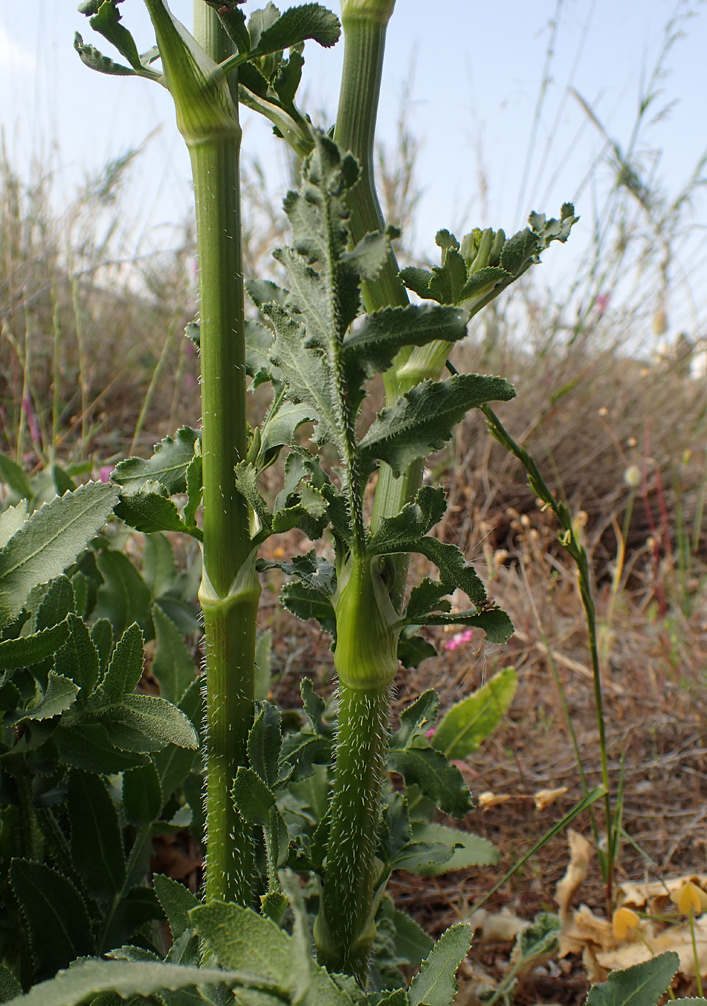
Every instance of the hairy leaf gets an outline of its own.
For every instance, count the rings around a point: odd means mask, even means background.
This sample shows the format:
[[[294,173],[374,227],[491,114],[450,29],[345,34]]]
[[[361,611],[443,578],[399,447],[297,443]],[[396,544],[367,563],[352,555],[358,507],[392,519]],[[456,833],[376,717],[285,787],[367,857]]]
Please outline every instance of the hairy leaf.
[[[116,747],[113,737],[108,727],[99,722],[85,721],[68,724],[60,724],[53,736],[59,753],[60,760],[66,764],[85,771],[108,775],[124,771],[138,765],[147,764],[148,758],[143,751],[125,751]]]
[[[115,508],[116,515],[128,525],[143,533],[148,534],[161,531],[174,531],[194,534],[193,528],[189,529],[180,516],[176,505],[173,500],[164,494],[166,492],[160,483],[147,481],[138,491],[122,496]],[[200,533],[195,534],[200,538]]]
[[[391,307],[365,316],[361,323],[344,341],[344,354],[348,381],[352,394],[365,378],[372,378],[378,373],[388,369],[400,349],[406,346],[423,346],[435,341],[456,342],[466,336],[466,315],[457,308],[408,305],[404,307]]]
[[[168,436],[155,446],[152,457],[146,460],[135,458],[126,459],[117,465],[112,475],[112,480],[123,487],[123,493],[131,494],[140,490],[146,482],[157,480],[170,495],[186,492],[186,471],[194,456],[196,443],[200,438],[199,432],[188,427],[181,427],[176,434],[176,440]]]
[[[307,954],[303,954],[298,942],[269,919],[238,905],[214,902],[194,909],[189,914],[196,929],[213,951],[223,967],[236,969],[245,968],[276,984],[287,997],[306,1006],[353,1006],[354,1001],[349,994],[339,987],[328,973],[312,961]]]
[[[231,988],[258,989],[264,1006],[269,1006],[270,997],[265,998],[268,990],[279,991],[278,983],[261,976],[248,967],[239,972],[227,971],[206,967],[190,967],[157,961],[89,959],[77,961],[67,970],[61,972],[52,980],[41,983],[16,1001],[18,1006],[76,1006],[103,992],[117,992],[123,999],[137,995],[142,997],[165,990],[174,991],[200,985],[225,985]],[[350,999],[332,1000],[332,1006],[352,1003]],[[281,1003],[280,997],[272,1002]]]
[[[46,688],[43,693],[38,695],[37,699],[26,706],[23,714],[12,719],[13,724],[50,719],[69,709],[74,703],[79,690],[76,684],[72,680],[53,671],[49,671]]]
[[[280,17],[261,32],[256,47],[251,51],[251,55],[261,55],[289,48],[305,40],[314,40],[324,47],[329,48],[338,41],[341,29],[338,19],[333,13],[317,3],[309,3],[287,9]]]
[[[84,704],[97,685],[99,677],[99,655],[85,622],[76,615],[69,615],[67,621],[69,632],[67,641],[57,652],[55,658],[56,672],[71,678],[81,690],[80,704]]]
[[[73,588],[68,577],[63,575],[52,581],[37,611],[35,628],[37,631],[54,626],[65,620],[68,614],[75,612],[75,601]]]
[[[154,764],[151,760],[146,765],[133,768],[123,773],[122,786],[123,806],[126,820],[131,824],[137,827],[142,827],[157,819],[164,803],[164,799],[159,774]]]
[[[188,914],[191,909],[198,906],[199,900],[186,886],[166,876],[159,874],[155,874],[153,879],[154,889],[167,918],[170,928],[173,940],[179,939],[191,926]]]
[[[22,667],[28,667],[45,659],[55,653],[67,639],[69,634],[69,624],[67,620],[39,632],[0,642],[0,671]]]
[[[144,663],[143,635],[138,625],[134,622],[125,632],[116,645],[104,677],[96,693],[96,701],[109,703],[121,700],[124,695],[132,693],[142,675]]]
[[[19,614],[31,590],[36,586],[47,582],[62,574],[65,568],[72,563],[106,521],[117,500],[117,490],[108,484],[90,482],[75,491],[53,499],[32,514],[12,536],[0,553],[0,625],[4,625]]]
[[[515,396],[515,390],[503,378],[469,374],[457,374],[445,381],[436,382],[426,381],[412,388],[393,406],[383,409],[360,442],[358,448],[362,471],[370,473],[376,460],[387,461],[397,478],[415,461],[443,447],[445,442],[451,437],[453,428],[469,410],[491,401],[507,401]]]
[[[72,770],[69,775],[67,802],[71,834],[71,853],[74,866],[92,895],[108,902],[121,891],[125,878],[125,858],[117,811],[104,782],[98,775]]]
[[[586,1001],[587,1006],[654,1006],[666,990],[678,970],[680,963],[677,953],[670,951],[621,971],[615,971],[610,974],[606,982],[592,986]]]
[[[40,978],[52,974],[79,956],[91,954],[94,949],[90,920],[85,904],[72,882],[62,874],[43,863],[15,858],[10,864],[9,877],[13,892],[21,907],[29,934],[37,974]],[[49,1001],[35,997],[35,1003],[49,1006]],[[22,997],[17,1002],[24,1002],[28,997]]]
[[[249,824],[267,825],[270,811],[276,806],[275,796],[272,791],[256,772],[246,766],[240,766],[237,771],[233,786],[233,799],[240,815]]]
[[[411,1006],[450,1006],[457,992],[456,970],[469,951],[473,934],[472,927],[466,924],[459,924],[448,929],[438,940],[422,965],[420,972],[413,978],[408,993]]]

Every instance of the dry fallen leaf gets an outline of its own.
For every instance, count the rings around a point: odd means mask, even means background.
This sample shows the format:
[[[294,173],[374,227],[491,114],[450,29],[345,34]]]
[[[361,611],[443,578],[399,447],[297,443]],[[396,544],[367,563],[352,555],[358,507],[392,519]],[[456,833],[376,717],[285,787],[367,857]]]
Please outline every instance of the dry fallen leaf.
[[[583,882],[587,874],[592,854],[592,845],[584,836],[570,828],[568,835],[570,850],[570,862],[564,877],[558,883],[555,896],[559,907],[559,914],[564,926],[569,916],[571,902],[577,889]]]
[[[568,792],[568,787],[540,790],[534,794],[534,799],[536,808],[541,811],[552,805],[558,798]]]
[[[491,791],[487,791],[480,794],[478,798],[478,805],[480,809],[485,810],[491,807],[502,804],[514,799],[512,795],[508,794],[495,794]]]

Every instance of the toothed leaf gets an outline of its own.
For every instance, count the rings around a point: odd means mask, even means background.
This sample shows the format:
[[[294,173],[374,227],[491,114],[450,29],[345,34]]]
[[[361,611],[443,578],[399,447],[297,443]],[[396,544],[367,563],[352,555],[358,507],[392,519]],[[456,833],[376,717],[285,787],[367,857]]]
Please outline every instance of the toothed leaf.
[[[456,971],[468,953],[471,945],[473,930],[469,924],[459,924],[448,929],[437,941],[427,958],[423,962],[419,973],[413,978],[408,993],[411,1006],[450,1006],[457,992]]]
[[[306,40],[314,40],[327,49],[337,42],[341,31],[338,18],[324,7],[315,3],[310,3],[287,9],[279,18],[261,30],[257,43],[251,51],[251,57],[271,53],[290,48]]]
[[[157,480],[170,495],[186,492],[186,471],[194,456],[196,441],[200,439],[200,434],[195,430],[188,427],[183,427],[177,431],[176,439],[168,436],[155,446],[153,456],[146,460],[138,458],[129,458],[119,463],[111,476],[112,480],[123,487],[123,495],[137,492],[148,481]]]
[[[72,563],[107,520],[117,500],[117,488],[98,482],[90,482],[74,491],[54,498],[32,514],[12,536],[0,552],[0,626],[9,622],[20,613],[32,589],[61,575],[66,567]]]
[[[397,478],[415,461],[443,447],[446,441],[451,438],[453,428],[469,410],[491,401],[507,401],[515,396],[515,390],[502,378],[468,374],[458,374],[445,381],[437,382],[426,381],[410,389],[394,406],[383,409],[358,445],[358,449],[362,470],[370,473],[376,460],[387,461]]]

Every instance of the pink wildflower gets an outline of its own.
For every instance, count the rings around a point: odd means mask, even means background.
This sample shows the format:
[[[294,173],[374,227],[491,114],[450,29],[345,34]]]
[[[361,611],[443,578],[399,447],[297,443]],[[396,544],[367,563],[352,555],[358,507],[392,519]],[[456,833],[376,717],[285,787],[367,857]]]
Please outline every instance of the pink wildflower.
[[[457,649],[467,643],[472,639],[473,633],[473,629],[467,629],[457,633],[448,641],[444,645],[444,651],[452,651]]]
[[[611,294],[598,294],[595,299],[595,305],[597,309],[597,313],[598,317],[602,317],[606,310],[611,299]]]
[[[113,466],[110,465],[100,466],[98,477],[100,482],[105,483],[109,483],[113,470]]]
[[[30,434],[33,444],[38,445],[41,441],[41,433],[32,402],[29,396],[22,398],[22,408],[25,414]]]

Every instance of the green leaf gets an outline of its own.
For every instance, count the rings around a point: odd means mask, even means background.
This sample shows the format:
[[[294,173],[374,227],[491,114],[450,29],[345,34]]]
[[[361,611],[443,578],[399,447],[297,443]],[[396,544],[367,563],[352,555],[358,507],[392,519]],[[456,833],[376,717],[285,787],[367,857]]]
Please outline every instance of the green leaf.
[[[58,673],[71,678],[82,691],[79,702],[83,705],[95,688],[99,677],[99,656],[86,624],[82,619],[75,615],[69,615],[67,621],[69,632],[67,641],[55,654],[55,668]]]
[[[22,995],[22,988],[12,972],[4,965],[0,965],[0,1003],[5,1003],[9,1002],[16,997]]]
[[[472,808],[469,791],[458,768],[450,763],[444,755],[431,746],[427,733],[436,716],[438,699],[434,690],[428,690],[401,713],[401,724],[399,730],[391,737],[388,752],[388,769],[401,773],[408,787],[414,784],[445,813],[461,818]]]
[[[517,676],[514,667],[505,667],[472,694],[454,705],[444,716],[436,729],[432,739],[433,746],[444,753],[449,759],[463,759],[478,749],[480,745],[496,728],[501,721],[515,693],[517,685]]]
[[[467,869],[472,866],[496,864],[500,859],[499,853],[488,840],[461,830],[435,823],[415,823],[412,828],[412,837],[416,842],[441,843],[452,849],[452,857],[439,865],[432,863],[416,871],[422,876],[438,875],[448,872]]]
[[[400,277],[403,281],[406,287],[411,290],[423,299],[438,299],[431,296],[430,285],[434,275],[428,270],[417,267],[407,267],[400,271]]]
[[[391,749],[388,753],[388,768],[403,775],[407,787],[416,783],[422,792],[433,801],[441,811],[461,819],[472,807],[469,791],[458,768],[450,763],[442,754],[418,739],[405,749]]]
[[[154,764],[151,760],[148,764],[131,769],[123,773],[122,784],[122,792],[124,813],[127,822],[137,827],[143,827],[158,818],[164,802],[163,794],[159,776]]]
[[[69,773],[67,792],[68,811],[71,830],[71,852],[73,864],[92,895],[108,902],[121,891],[125,878],[125,858],[117,811],[104,782],[95,774],[74,770]]]
[[[70,708],[75,702],[79,689],[73,681],[53,671],[49,671],[46,688],[36,701],[30,703],[26,706],[23,714],[11,720],[14,724],[51,719]]]
[[[310,406],[282,400],[275,412],[268,415],[261,429],[261,444],[260,453],[263,459],[268,459],[270,455],[282,446],[296,444],[295,432],[304,422],[317,420],[316,411]]]
[[[4,548],[7,543],[10,539],[24,524],[28,517],[28,510],[27,501],[24,499],[15,506],[8,506],[0,515],[0,549]]]
[[[176,434],[176,440],[168,436],[154,447],[154,453],[150,459],[129,458],[119,463],[112,474],[112,480],[123,487],[123,494],[138,492],[148,481],[157,480],[170,495],[186,492],[186,471],[194,456],[196,443],[200,440],[199,432],[188,427],[181,427]]]
[[[479,407],[489,401],[507,401],[515,396],[515,390],[503,378],[469,374],[457,374],[445,381],[436,382],[425,381],[412,388],[394,405],[381,411],[359,444],[358,451],[362,470],[367,473],[373,469],[375,460],[387,461],[397,478],[415,461],[441,448],[451,437],[453,428],[471,408]]]
[[[254,49],[258,46],[262,33],[278,21],[280,14],[278,8],[270,0],[264,8],[253,12],[250,17],[247,26],[250,38],[251,48]]]
[[[425,868],[446,864],[451,858],[453,850],[446,843],[417,841],[408,843],[400,848],[388,864],[392,870],[401,869],[411,873],[425,875]]]
[[[0,642],[0,670],[8,670],[23,667],[29,667],[45,659],[53,654],[59,649],[69,636],[69,623],[65,621],[28,636],[22,636],[15,639],[10,639]]]
[[[251,52],[251,56],[272,53],[289,48],[306,40],[314,40],[324,47],[329,48],[338,41],[341,30],[337,17],[318,3],[309,3],[296,7],[289,8],[275,21],[263,30],[258,39],[257,44]]]
[[[275,787],[279,781],[278,763],[282,741],[281,728],[281,719],[279,709],[269,702],[263,700],[248,735],[247,747],[249,764],[266,786]]]
[[[148,587],[128,557],[121,552],[113,550],[106,550],[97,555],[97,565],[104,582],[99,586],[96,605],[92,616],[97,619],[104,617],[110,619],[116,639],[121,637],[128,626],[135,622],[142,628],[147,638],[151,636],[151,625],[150,618],[151,596]]]
[[[156,873],[153,878],[154,889],[168,921],[173,940],[179,939],[191,927],[188,912],[199,905],[199,900],[182,884],[166,876]]]
[[[305,1006],[353,1006],[353,1000],[349,994],[337,986],[325,970],[307,959],[297,942],[268,918],[264,918],[253,911],[234,904],[212,902],[191,910],[190,917],[199,935],[204,939],[223,967],[239,970],[243,968],[262,976],[280,989],[280,1003],[283,991],[289,1000],[298,1002]],[[255,998],[249,1000],[239,994],[245,1004],[256,1003]],[[303,976],[307,984],[303,986]]]
[[[405,635],[405,628],[398,639],[398,659],[405,668],[417,668],[423,660],[437,656],[437,648],[421,635]]]
[[[163,697],[174,703],[178,703],[195,678],[196,674],[193,658],[175,625],[161,609],[159,605],[155,605],[152,612],[156,639],[156,650],[150,670],[160,683],[160,692]]]
[[[280,991],[277,983],[261,977],[247,967],[240,972],[224,971],[214,968],[190,967],[155,961],[89,959],[77,961],[50,981],[43,982],[15,1001],[18,1006],[78,1006],[90,997],[106,992],[117,992],[123,999],[137,995],[143,997],[166,990],[175,991],[201,985],[225,985],[230,988],[251,988],[259,990],[262,1006],[270,1006],[270,1002],[281,1003],[281,998],[273,1000],[265,995],[269,990]],[[340,999],[331,1001],[331,1006],[349,1006],[351,999]]]
[[[158,482],[148,482],[137,491],[122,496],[115,508],[116,515],[127,524],[139,531],[148,534],[161,531],[191,532],[181,518],[174,500],[163,494],[167,491]],[[160,491],[155,491],[155,487]]]
[[[102,53],[92,45],[84,42],[80,33],[75,32],[73,46],[82,62],[91,69],[108,75],[137,75],[132,68],[117,63]]]
[[[183,519],[188,528],[196,528],[196,514],[202,499],[203,481],[203,466],[201,454],[196,454],[186,468],[186,483],[187,501],[183,513]]]
[[[386,917],[390,918],[395,928],[395,949],[398,956],[409,963],[413,967],[418,967],[432,949],[434,942],[428,934],[417,922],[404,912],[395,909],[390,899],[385,898],[382,907]]]
[[[109,41],[128,62],[135,71],[140,73],[143,69],[138,51],[131,33],[120,23],[121,17],[116,5],[119,0],[114,2],[102,3],[97,12],[90,20],[91,27]]]
[[[467,335],[467,321],[465,312],[453,307],[441,307],[409,305],[405,307],[387,308],[365,316],[360,325],[345,339],[343,344],[347,373],[351,387],[358,387],[364,378],[371,378],[390,367],[399,350],[406,346],[423,346],[435,341],[456,342]]]
[[[168,701],[159,697],[136,694],[124,695],[121,705],[112,705],[99,712],[102,721],[111,732],[115,745],[123,750],[140,751],[154,751],[170,743],[188,749],[197,749],[198,738],[193,726],[186,715]]]
[[[62,574],[107,520],[117,499],[117,489],[102,483],[90,482],[75,491],[53,499],[31,515],[0,552],[0,625],[8,623],[19,614],[32,588],[49,581]]]
[[[242,495],[254,512],[265,534],[269,534],[272,526],[272,518],[267,504],[258,490],[258,470],[255,464],[242,461],[235,466],[235,482],[238,492]]]
[[[167,593],[174,587],[176,576],[176,566],[172,547],[167,537],[161,533],[145,535],[143,559],[142,577],[152,596],[156,599],[160,598]]]
[[[153,760],[159,775],[163,794],[171,794],[182,784],[189,774],[194,763],[196,753],[194,749],[178,747],[174,745],[169,745],[165,748],[153,755]],[[203,720],[203,697],[200,679],[195,679],[185,693],[179,704],[179,708],[189,719],[197,735]]]
[[[57,746],[60,760],[66,764],[84,771],[107,775],[117,773],[148,762],[148,756],[142,751],[124,751],[117,748],[108,728],[99,722],[74,722],[70,724],[60,724],[53,736]]]
[[[505,643],[510,637],[514,630],[513,624],[508,616],[503,610],[487,603],[482,609],[459,612],[448,614],[432,614],[416,619],[417,624],[430,625],[464,625],[483,629],[489,642],[499,644]]]
[[[109,620],[105,618],[101,618],[94,622],[90,630],[90,638],[98,654],[99,662],[99,674],[101,675],[105,672],[112,649],[113,645],[113,632],[111,624]]]
[[[22,468],[18,465],[7,455],[0,452],[0,482],[7,486],[12,492],[16,493],[19,497],[31,500],[33,494],[29,480]],[[13,507],[12,510],[19,509]]]
[[[69,613],[75,613],[73,588],[68,577],[63,575],[52,581],[38,609],[35,627],[37,631],[54,626],[64,621]]]
[[[423,486],[418,491],[413,501],[405,505],[395,517],[383,517],[375,534],[369,539],[368,550],[370,554],[388,554],[399,551],[410,551],[410,545],[419,538],[427,534],[432,527],[440,521],[447,509],[447,498],[445,490],[441,487]]]
[[[677,953],[670,951],[621,971],[613,971],[606,982],[592,986],[586,1001],[586,1006],[654,1006],[666,990],[679,968],[680,960]]]
[[[114,649],[105,675],[96,692],[96,700],[107,703],[120,701],[124,695],[131,695],[142,676],[144,664],[144,644],[143,635],[138,625],[134,622],[123,634]]]
[[[378,1000],[378,1006],[409,1006],[410,1001],[407,991],[404,989],[398,989],[391,992],[384,994],[382,998]]]
[[[232,790],[234,802],[242,818],[249,824],[268,825],[269,813],[276,804],[274,794],[256,772],[249,768],[240,765],[237,771]]]
[[[90,921],[84,901],[70,880],[56,870],[44,864],[24,859],[13,859],[10,865],[9,877],[14,895],[20,905],[28,929],[37,977],[42,977],[53,974],[60,968],[66,967],[74,958],[91,954],[94,948]],[[50,1001],[35,997],[35,1002],[48,1006]],[[25,1001],[27,997],[22,997],[17,1003]]]
[[[439,939],[422,965],[420,972],[413,978],[409,991],[410,1006],[450,1006],[456,994],[457,989],[456,972],[460,964],[469,951],[473,934],[472,927],[464,923],[449,928]]]

